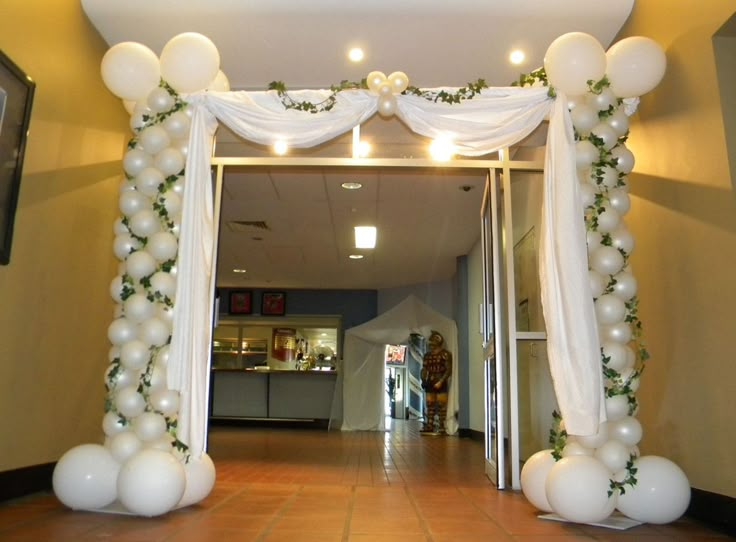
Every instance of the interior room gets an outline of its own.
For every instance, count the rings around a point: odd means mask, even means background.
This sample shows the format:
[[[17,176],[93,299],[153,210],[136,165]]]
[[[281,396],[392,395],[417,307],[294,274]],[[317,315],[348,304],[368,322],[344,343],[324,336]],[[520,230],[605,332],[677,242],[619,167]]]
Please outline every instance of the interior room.
[[[729,286],[735,251],[732,61],[736,44],[733,8],[716,2],[615,1],[602,6],[566,0],[554,9],[535,2],[444,3],[356,6],[215,2],[172,5],[137,1],[115,9],[98,0],[67,0],[50,5],[35,0],[11,4],[0,22],[3,52],[36,82],[8,264],[0,266],[0,406],[0,538],[10,540],[173,539],[304,540],[498,540],[719,539],[732,535],[736,482],[730,426],[734,385],[729,326],[736,291]],[[607,46],[631,36],[652,37],[665,51],[668,69],[660,84],[640,100],[626,141],[637,160],[628,178],[631,207],[625,220],[637,244],[629,263],[638,280],[638,310],[649,359],[638,391],[642,454],[668,457],[685,471],[692,494],[686,516],[666,525],[649,523],[623,531],[542,519],[518,486],[521,467],[547,443],[556,401],[549,372],[535,256],[539,246],[545,128],[504,153],[438,162],[429,157],[428,139],[411,133],[399,119],[375,116],[331,142],[277,156],[270,147],[245,142],[221,126],[212,157],[219,247],[213,288],[212,383],[208,386],[209,450],[218,474],[213,490],[202,502],[153,518],[68,509],[51,492],[54,467],[66,451],[87,441],[102,444],[109,326],[115,315],[110,282],[120,271],[113,247],[123,173],[121,161],[131,136],[130,115],[99,77],[102,58],[114,43],[137,40],[158,53],[174,34],[197,31],[216,42],[231,90],[266,90],[272,81],[282,81],[291,89],[318,89],[363,78],[372,70],[403,70],[417,88],[458,87],[482,77],[489,86],[505,86],[542,65],[548,45],[565,32],[585,31]],[[385,431],[340,431],[343,405],[334,401],[349,330],[381,317],[410,297],[457,324],[454,363],[457,433],[440,437],[420,435],[422,405],[409,398],[410,372],[392,371],[405,381],[399,408],[381,386]],[[514,407],[489,426],[485,393],[484,350],[480,334],[483,273],[482,210],[490,177],[503,188],[512,275],[514,343],[506,346],[516,360]],[[366,222],[378,225],[377,249],[355,250],[352,227]],[[359,46],[367,53],[361,64],[346,60],[347,49]],[[511,426],[500,458],[487,452]],[[526,59],[514,65],[507,59],[512,49],[525,49]],[[357,142],[371,143],[370,154],[357,155]],[[407,338],[385,343],[410,346]]]

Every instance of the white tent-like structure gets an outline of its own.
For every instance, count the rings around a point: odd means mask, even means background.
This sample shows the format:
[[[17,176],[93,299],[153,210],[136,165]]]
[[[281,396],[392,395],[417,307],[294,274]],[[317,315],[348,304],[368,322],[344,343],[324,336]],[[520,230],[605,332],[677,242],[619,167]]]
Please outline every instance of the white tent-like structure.
[[[345,336],[344,357],[345,361],[342,371],[342,387],[338,386],[336,394],[342,393],[343,412],[341,430],[385,430],[385,372],[384,348],[386,344],[406,343],[411,333],[419,333],[428,338],[432,330],[438,331],[445,340],[445,348],[452,354],[453,364],[457,363],[457,327],[455,321],[441,314],[411,295],[394,307],[370,321],[347,330]],[[457,415],[458,407],[458,388],[457,369],[454,364],[448,399],[448,410],[445,429],[448,434],[455,434],[458,429]]]

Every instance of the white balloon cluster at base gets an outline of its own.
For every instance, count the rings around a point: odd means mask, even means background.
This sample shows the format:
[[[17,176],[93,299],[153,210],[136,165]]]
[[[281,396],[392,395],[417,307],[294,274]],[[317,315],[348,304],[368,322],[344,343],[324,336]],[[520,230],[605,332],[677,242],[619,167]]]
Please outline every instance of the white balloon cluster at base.
[[[212,41],[197,33],[184,33],[175,37],[164,46],[159,59],[150,49],[138,43],[126,42],[113,46],[102,59],[102,77],[109,89],[124,101],[134,135],[123,158],[124,177],[120,186],[119,206],[122,216],[115,221],[113,251],[120,261],[119,274],[111,281],[110,294],[116,303],[115,318],[107,330],[112,345],[104,380],[108,392],[102,426],[106,438],[104,445],[84,444],[71,449],[59,460],[53,474],[53,488],[58,498],[71,509],[102,509],[116,502],[135,515],[156,516],[203,500],[215,485],[215,467],[206,452],[197,457],[188,453],[186,444],[177,439],[176,428],[180,402],[179,391],[167,388],[167,368],[176,293],[176,267],[184,182],[184,171],[191,117],[179,94],[207,89],[227,91],[230,85],[219,68],[220,56]]]
[[[636,418],[638,403],[635,396],[646,355],[639,342],[641,332],[637,314],[637,282],[628,265],[628,258],[634,248],[633,237],[622,220],[630,206],[627,177],[634,167],[634,155],[624,146],[630,122],[622,99],[636,97],[654,88],[664,75],[666,57],[658,45],[646,37],[627,38],[613,45],[606,53],[594,37],[582,33],[571,33],[560,37],[551,44],[545,57],[545,68],[550,85],[566,93],[576,139],[576,159],[580,193],[586,219],[590,282],[601,343],[607,421],[600,424],[598,434],[587,436],[566,436],[563,419],[556,434],[565,445],[562,449],[539,451],[525,462],[521,475],[522,490],[532,505],[546,512],[553,512],[570,521],[584,523],[600,522],[617,510],[635,520],[652,523],[667,523],[675,520],[686,511],[690,498],[689,482],[682,470],[670,460],[656,456],[640,456],[638,445],[642,437],[642,426]]]

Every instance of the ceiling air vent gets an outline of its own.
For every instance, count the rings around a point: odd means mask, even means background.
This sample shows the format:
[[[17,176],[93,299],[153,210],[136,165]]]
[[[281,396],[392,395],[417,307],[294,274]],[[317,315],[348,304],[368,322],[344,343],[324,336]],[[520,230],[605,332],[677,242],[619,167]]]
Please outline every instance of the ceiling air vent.
[[[252,232],[257,230],[266,231],[270,231],[270,228],[265,221],[244,221],[236,220],[227,222],[227,224],[231,231],[236,232]]]

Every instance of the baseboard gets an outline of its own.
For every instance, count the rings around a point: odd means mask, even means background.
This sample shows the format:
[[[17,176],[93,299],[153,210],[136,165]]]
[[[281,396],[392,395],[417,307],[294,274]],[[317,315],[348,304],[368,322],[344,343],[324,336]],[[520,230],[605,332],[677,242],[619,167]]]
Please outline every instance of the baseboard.
[[[704,523],[709,527],[716,529],[729,535],[736,537],[736,498],[710,492],[692,487],[691,492],[691,501],[686,514],[690,518],[695,519]]]
[[[52,489],[52,477],[56,462],[31,466],[8,471],[0,472],[0,501],[4,501],[21,497],[29,494]]]
[[[483,432],[466,428],[459,428],[458,431],[458,436],[461,438],[469,438],[472,440],[483,442],[485,434]]]

